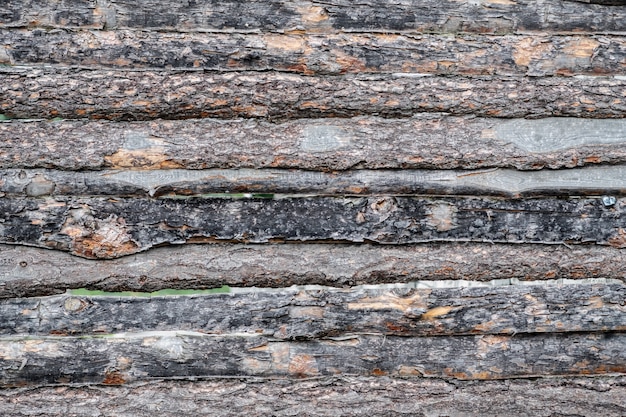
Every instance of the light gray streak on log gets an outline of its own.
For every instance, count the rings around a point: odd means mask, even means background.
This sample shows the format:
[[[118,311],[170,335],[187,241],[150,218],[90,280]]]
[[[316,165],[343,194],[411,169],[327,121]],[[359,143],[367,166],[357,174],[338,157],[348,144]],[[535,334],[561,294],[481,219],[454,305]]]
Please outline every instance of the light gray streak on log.
[[[170,169],[152,170],[106,170],[93,172],[72,172],[52,170],[0,170],[0,192],[8,196],[23,196],[36,197],[50,195],[66,195],[157,196],[231,194],[235,197],[241,197],[243,193],[341,195],[363,195],[382,194],[405,195],[495,195],[511,197],[553,195],[623,195],[626,191],[626,166],[619,165],[591,167],[567,170],[520,171],[501,169],[466,171],[438,170],[359,170],[334,173],[269,169],[229,169],[191,170]]]
[[[604,120],[565,118],[547,118],[536,120],[517,120],[498,125],[495,129],[496,137],[501,140],[513,143],[521,148],[531,152],[543,153],[594,144],[626,143],[626,120]]]

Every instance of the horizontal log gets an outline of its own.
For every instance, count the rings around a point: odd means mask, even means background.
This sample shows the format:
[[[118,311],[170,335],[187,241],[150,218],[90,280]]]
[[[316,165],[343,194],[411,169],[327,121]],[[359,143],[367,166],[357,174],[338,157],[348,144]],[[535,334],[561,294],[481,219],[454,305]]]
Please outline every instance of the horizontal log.
[[[243,334],[263,336],[280,340],[308,340],[326,337],[341,337],[347,334],[372,333],[393,336],[437,336],[448,335],[544,333],[618,331],[626,331],[626,286],[622,284],[597,285],[580,284],[560,286],[521,285],[486,288],[453,288],[415,289],[405,286],[392,289],[310,290],[289,289],[278,292],[258,292],[196,296],[134,297],[85,297],[67,295],[43,298],[0,299],[0,311],[4,318],[0,325],[1,334],[48,335],[81,335],[152,331],[193,331],[208,334]]]
[[[207,119],[140,122],[77,121],[72,120],[27,122],[16,120],[0,123],[0,168],[53,168],[76,171],[107,168],[128,169],[186,168],[191,169],[224,168],[278,168],[316,170],[344,170],[353,167],[369,169],[471,169],[496,167],[528,169],[573,167],[600,163],[615,164],[626,162],[626,119],[595,119],[561,118],[503,120],[494,118],[454,117],[438,114],[419,114],[409,119],[383,119],[373,116],[348,119],[308,119],[271,123],[261,120],[225,120]]]
[[[30,385],[80,383],[85,384],[114,384],[158,378],[229,377],[308,377],[341,375],[431,377],[470,380],[506,379],[514,377],[626,374],[626,336],[622,333],[573,333],[555,334],[417,337],[413,338],[378,335],[356,335],[345,338],[310,341],[275,341],[259,336],[217,336],[191,332],[150,332],[95,337],[0,337],[0,386],[9,387]]]
[[[19,297],[64,293],[69,288],[87,288],[109,291],[123,291],[127,290],[151,292],[167,288],[185,289],[219,287],[223,285],[238,287],[282,287],[311,284],[340,287],[370,284],[409,282],[417,280],[462,280],[489,282],[493,280],[536,281],[558,279],[597,279],[607,277],[626,280],[626,254],[622,249],[594,246],[557,246],[433,243],[415,246],[388,246],[329,244],[287,245],[250,245],[232,244],[210,245],[186,245],[182,247],[158,248],[129,257],[104,261],[87,260],[64,253],[29,247],[0,245],[0,298]]]
[[[626,70],[626,40],[622,37],[597,36],[519,35],[497,36],[475,35],[454,36],[446,35],[329,34],[286,35],[270,34],[176,34],[156,32],[116,31],[70,31],[58,30],[44,33],[38,30],[0,30],[0,58],[0,64],[19,65],[57,64],[98,69],[107,68],[145,69],[168,68],[179,70],[241,71],[285,71],[311,75],[357,73],[410,73],[484,75],[530,75],[534,76],[588,74],[594,75],[621,74]]]
[[[268,169],[264,170],[240,169],[183,170],[173,169],[140,171],[132,170],[109,170],[85,172],[78,172],[51,170],[0,170],[0,192],[9,197],[71,196],[132,196],[149,197],[191,195],[210,195],[219,193],[236,198],[259,196],[271,197],[275,194],[356,195],[387,194],[402,195],[486,195],[512,197],[529,196],[555,196],[624,195],[626,191],[626,166],[620,165],[591,167],[556,171],[520,171],[501,169],[467,171],[437,170],[360,170],[335,173]]]
[[[403,244],[439,241],[452,242],[457,241],[511,243],[577,244],[595,244],[626,247],[626,224],[622,215],[626,202],[615,198],[608,201],[597,198],[503,200],[494,198],[460,197],[433,198],[403,197],[338,198],[334,197],[258,199],[196,198],[156,199],[90,197],[33,198],[0,199],[0,243],[22,244],[63,250],[82,257],[107,259],[136,253],[158,245],[226,241],[258,243],[277,241],[321,241],[374,242],[386,244]]]
[[[500,415],[531,415],[539,417],[554,417],[555,410],[564,415],[622,417],[625,411],[626,379],[620,376],[587,378],[543,378],[531,380],[517,379],[498,381],[450,381],[428,378],[415,379],[379,377],[334,377],[288,381],[252,379],[179,381],[154,381],[116,386],[87,386],[22,388],[0,390],[0,413],[17,417],[37,415],[58,416],[93,416],[95,408],[102,414],[124,417],[152,417],[157,413],[167,415],[181,414],[181,410],[198,415],[245,416],[336,416],[339,409],[342,416],[356,416],[369,415],[398,417],[408,415],[417,416],[438,415],[461,416]]]
[[[162,0],[145,1],[140,3],[124,0],[97,1],[93,0],[80,0],[69,3],[58,0],[42,2],[23,0],[9,0],[4,2],[0,14],[0,27],[14,27],[37,26],[43,27],[124,28],[188,31],[243,31],[260,30],[274,32],[294,29],[312,31],[363,31],[476,32],[502,33],[520,31],[532,31],[599,32],[624,31],[625,12],[621,9],[573,2],[522,0],[511,2],[487,0],[476,3],[450,1],[412,1],[391,3],[380,0],[355,2],[340,0],[320,3],[312,1],[227,1],[207,0],[190,3]],[[592,0],[585,3],[616,4],[622,0]]]
[[[267,72],[217,74],[141,71],[123,71],[17,68],[0,66],[0,110],[9,118],[98,118],[115,120],[168,118],[218,117],[222,118],[253,117],[276,119],[298,117],[349,117],[361,115],[378,115],[386,117],[407,117],[420,112],[448,112],[454,115],[464,115],[508,117],[536,117],[565,116],[607,118],[622,118],[626,113],[625,93],[626,81],[625,77],[532,77],[518,78],[496,77],[425,77],[420,74],[357,75],[313,77],[291,74]]]

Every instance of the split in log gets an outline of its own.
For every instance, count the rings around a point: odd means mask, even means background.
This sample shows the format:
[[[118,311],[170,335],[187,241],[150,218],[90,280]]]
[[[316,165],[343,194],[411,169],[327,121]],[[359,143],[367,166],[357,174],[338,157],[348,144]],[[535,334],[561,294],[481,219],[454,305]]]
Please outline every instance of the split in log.
[[[398,195],[460,195],[518,197],[527,196],[578,196],[603,195],[607,203],[613,199],[606,194],[623,195],[626,191],[626,165],[615,166],[604,166],[555,171],[520,171],[501,169],[467,171],[427,170],[360,170],[335,173],[268,169],[264,170],[241,169],[185,170],[172,169],[139,171],[135,170],[109,170],[85,172],[73,172],[53,170],[0,170],[0,193],[7,197],[78,196],[108,196],[167,197],[220,194],[235,198],[259,196],[271,197],[275,194],[314,194],[320,196],[385,194]]]
[[[407,119],[383,119],[371,116],[346,119],[304,119],[275,123],[254,119],[219,120],[211,119],[181,120],[161,120],[149,122],[120,122],[69,120],[49,122],[41,121],[26,122],[17,120],[0,123],[0,168],[55,168],[67,171],[95,170],[104,168],[133,169],[281,168],[326,171],[345,170],[351,168],[378,169],[475,169],[496,167],[521,169],[560,168],[604,163],[615,164],[626,163],[626,119],[589,119],[567,118],[523,119],[506,120],[494,118],[455,117],[435,113],[418,115]]]
[[[597,375],[626,373],[626,333],[581,333],[417,337],[403,337],[379,335],[354,335],[310,341],[279,341],[253,335],[206,335],[201,332],[179,332],[133,333],[95,336],[63,337],[4,336],[0,338],[0,387],[51,384],[98,384],[130,382],[155,379],[209,377],[271,377],[362,376],[427,377],[469,380],[487,380],[520,377]]]
[[[215,117],[224,118],[251,117],[275,119],[299,117],[349,117],[363,115],[378,115],[386,117],[409,117],[421,112],[448,112],[453,115],[467,115],[501,117],[534,117],[567,116],[594,118],[623,118],[626,113],[625,97],[626,77],[460,77],[426,76],[418,74],[356,75],[313,77],[286,73],[254,72],[220,74],[159,71],[84,70],[0,67],[0,110],[9,118],[98,118],[114,120],[129,120]]]
[[[99,29],[124,28],[165,31],[251,31],[282,32],[286,31],[335,32],[342,31],[365,32],[379,31],[386,32],[410,31],[415,32],[452,32],[505,33],[531,31],[572,32],[623,32],[626,13],[622,8],[607,8],[598,4],[624,4],[623,0],[585,0],[581,3],[552,0],[540,1],[536,0],[459,2],[451,0],[427,0],[390,3],[384,0],[353,1],[337,0],[320,2],[312,1],[228,1],[206,0],[189,3],[183,3],[173,0],[157,0],[137,2],[125,0],[77,0],[66,2],[59,0],[40,2],[29,0],[5,0],[0,11],[0,27],[84,28]]]
[[[358,377],[352,376],[295,380],[248,378],[183,381],[154,381],[112,386],[99,386],[32,387],[0,390],[0,413],[14,417],[30,417],[34,415],[92,417],[96,411],[101,414],[123,417],[152,417],[156,414],[165,415],[211,415],[227,417],[251,416],[302,416],[335,417],[340,409],[341,416],[354,417],[366,415],[392,417],[463,416],[517,416],[554,417],[556,412],[565,415],[623,417],[626,413],[626,378],[622,376],[522,379],[494,381],[465,381],[428,378],[415,379],[380,377]],[[114,384],[115,378],[111,377],[108,381]]]
[[[175,34],[155,32],[117,31],[56,31],[45,33],[39,30],[0,30],[0,64],[17,65],[59,64],[64,66],[93,68],[198,70],[228,72],[233,71],[282,71],[316,75],[336,75],[350,73],[412,73],[458,75],[523,75],[540,76],[585,74],[594,75],[623,74],[626,69],[626,41],[623,37],[611,36],[508,35],[504,36],[470,35],[459,36],[438,35],[340,34],[292,34],[288,35],[268,34]]]
[[[338,197],[257,199],[191,198],[157,199],[89,197],[48,197],[0,199],[0,242],[58,249],[88,258],[108,259],[137,253],[158,245],[228,241],[255,243],[293,241],[375,242],[386,244],[403,244],[441,241],[447,242],[540,243],[547,244],[595,244],[626,247],[626,222],[622,216],[626,202],[622,199],[581,198],[505,200],[493,198],[463,197],[428,198],[424,197]]]
[[[599,279],[609,277],[626,281],[626,253],[621,249],[597,246],[549,246],[529,245],[432,243],[412,246],[389,246],[330,244],[284,245],[244,245],[240,244],[190,245],[155,249],[129,257],[104,261],[86,260],[61,252],[29,247],[0,245],[0,298],[45,295],[62,293],[71,288],[88,288],[109,291],[133,291],[150,292],[170,288],[178,289],[211,288],[226,285],[237,287],[283,287],[312,284],[340,287],[370,284],[411,282],[417,280],[431,280],[434,286],[438,280],[472,281],[489,283],[495,280],[515,282],[523,281]]]
[[[236,334],[267,337],[276,340],[310,340],[328,337],[342,338],[347,334],[377,334],[391,336],[413,336],[512,335],[526,333],[610,332],[626,330],[626,286],[622,284],[570,284],[566,285],[519,285],[488,288],[444,288],[416,289],[406,286],[389,289],[320,289],[304,290],[288,289],[269,292],[255,292],[198,296],[134,297],[108,297],[62,296],[0,300],[0,311],[3,317],[0,328],[1,335],[81,335],[155,331],[187,331],[218,335]]]

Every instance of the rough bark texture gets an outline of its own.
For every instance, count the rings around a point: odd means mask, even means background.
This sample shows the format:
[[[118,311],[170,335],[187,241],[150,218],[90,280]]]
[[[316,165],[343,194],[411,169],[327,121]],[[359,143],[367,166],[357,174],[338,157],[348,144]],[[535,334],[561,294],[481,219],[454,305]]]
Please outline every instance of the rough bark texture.
[[[252,335],[207,335],[202,333],[177,331],[137,333],[115,335],[70,337],[3,336],[0,340],[0,386],[13,387],[28,385],[86,383],[91,384],[112,384],[161,378],[186,378],[216,376],[229,377],[259,376],[264,377],[303,377],[345,375],[365,376],[422,377],[487,380],[523,377],[622,374],[626,372],[626,335],[622,333],[582,333],[415,337],[403,337],[379,335],[357,335],[309,341],[280,341]]]
[[[155,415],[205,416],[338,416],[398,416],[437,417],[498,416],[528,416],[549,417],[574,415],[620,417],[626,413],[626,380],[622,377],[517,379],[498,381],[464,381],[432,379],[396,379],[385,377],[337,377],[301,380],[273,380],[253,379],[150,382],[110,386],[43,387],[0,390],[0,412],[17,417],[37,415],[151,417]]]
[[[304,119],[274,123],[252,119],[221,120],[207,119],[135,122],[79,121],[74,120],[25,122],[17,120],[0,123],[0,168],[54,168],[74,171],[110,168],[118,169],[217,168],[278,168],[332,171],[355,167],[369,169],[470,169],[496,167],[512,167],[520,169],[561,168],[595,164],[626,163],[626,119],[607,119],[550,118],[531,120],[523,119],[507,120],[492,118],[452,117],[441,114],[420,114],[408,119],[384,119],[377,117],[360,117],[348,119]]]
[[[597,198],[505,200],[485,198],[432,198],[402,197],[336,198],[332,197],[261,199],[191,198],[160,199],[49,197],[0,199],[2,225],[0,243],[13,243],[64,250],[83,257],[106,259],[132,254],[160,245],[199,242],[232,241],[258,243],[277,241],[321,241],[374,242],[386,244],[402,244],[441,241],[451,242],[459,241],[506,243],[593,244],[626,247],[626,224],[621,212],[626,204],[622,198],[609,202]]]
[[[324,1],[229,1],[203,0],[191,4],[170,0],[156,0],[137,2],[125,0],[98,1],[92,0],[65,1],[61,0],[42,2],[18,0],[7,0],[0,11],[0,27],[29,27],[92,28],[96,29],[127,28],[169,31],[250,31],[281,32],[285,30],[298,30],[333,32],[338,31],[378,31],[457,32],[502,33],[522,31],[588,32],[623,32],[626,13],[623,9],[574,2],[523,0],[513,2],[490,0],[472,3],[449,0],[410,1],[390,3],[384,0],[374,0],[355,2],[344,0]],[[584,3],[623,4],[623,0],[583,0]]]
[[[288,340],[305,340],[349,334],[372,333],[393,336],[421,336],[582,332],[626,330],[626,286],[622,284],[604,285],[579,284],[560,286],[507,286],[491,288],[431,289],[398,288],[394,289],[320,290],[288,290],[277,292],[222,294],[203,296],[172,296],[147,298],[62,296],[43,298],[12,299],[0,301],[0,310],[5,318],[0,324],[1,334],[54,335],[81,335],[152,331],[194,331],[209,334],[248,334]]]
[[[508,117],[539,117],[560,116],[622,118],[626,113],[626,79],[622,77],[537,77],[527,78],[505,77],[465,77],[423,76],[419,74],[355,75],[316,77],[272,72],[194,73],[178,73],[171,71],[142,71],[9,68],[0,68],[0,111],[13,118],[97,118],[115,120],[169,119],[201,117],[217,117],[221,118],[252,117],[276,119],[295,117],[348,117],[362,115],[378,115],[386,117],[408,117],[420,112],[447,112],[454,115],[466,115]]]
[[[626,281],[626,254],[623,250],[608,247],[586,246],[568,247],[564,246],[433,243],[416,246],[389,246],[330,244],[284,245],[244,245],[240,244],[194,245],[153,249],[147,252],[114,260],[100,261],[82,259],[65,253],[36,248],[0,245],[0,297],[20,297],[63,293],[68,288],[86,288],[110,291],[128,290],[150,292],[168,288],[182,289],[219,287],[223,285],[238,287],[288,287],[292,285],[318,284],[328,286],[344,287],[367,284],[410,282],[417,280],[467,280],[485,282],[494,280],[535,281],[558,279],[593,279],[609,277]]]
[[[565,171],[534,171],[524,172],[502,169],[469,171],[391,170],[360,170],[337,173],[269,169],[265,170],[240,169],[186,170],[172,169],[140,171],[134,170],[105,170],[97,172],[72,172],[52,170],[0,170],[0,193],[10,197],[75,196],[111,196],[168,197],[219,194],[236,197],[271,197],[275,194],[314,194],[319,196],[383,194],[400,195],[455,195],[498,196],[519,198],[523,196],[578,196],[601,195],[606,199],[611,197],[606,194],[621,195],[626,194],[626,168],[622,166],[597,166]]]
[[[500,36],[468,35],[452,37],[448,35],[329,34],[261,34],[176,34],[153,32],[119,31],[54,31],[45,33],[39,30],[0,30],[0,63],[12,65],[53,64],[98,68],[127,68],[131,69],[170,68],[180,70],[241,71],[284,71],[314,75],[318,74],[335,75],[350,73],[410,73],[482,75],[488,74],[527,75],[622,74],[626,69],[626,39],[618,36],[594,36],[516,35]]]

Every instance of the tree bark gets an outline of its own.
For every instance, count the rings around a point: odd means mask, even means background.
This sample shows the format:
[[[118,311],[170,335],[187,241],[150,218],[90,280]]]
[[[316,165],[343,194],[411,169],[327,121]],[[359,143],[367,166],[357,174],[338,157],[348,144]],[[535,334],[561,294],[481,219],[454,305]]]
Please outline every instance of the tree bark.
[[[349,117],[363,115],[379,115],[385,117],[409,117],[421,112],[447,112],[453,115],[512,117],[532,117],[569,116],[593,118],[623,118],[626,110],[623,97],[626,81],[621,77],[592,77],[588,78],[558,77],[424,77],[418,74],[356,75],[316,77],[270,72],[216,74],[161,71],[83,70],[19,68],[0,68],[0,110],[11,118],[93,118],[115,120],[143,120],[159,118],[173,119],[203,117],[231,118],[242,117],[281,119],[299,117]]]

